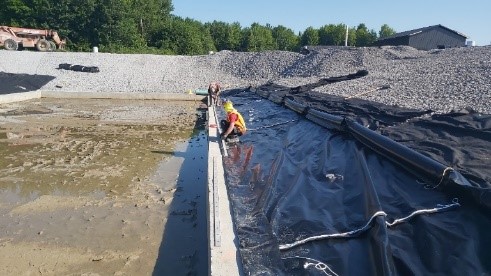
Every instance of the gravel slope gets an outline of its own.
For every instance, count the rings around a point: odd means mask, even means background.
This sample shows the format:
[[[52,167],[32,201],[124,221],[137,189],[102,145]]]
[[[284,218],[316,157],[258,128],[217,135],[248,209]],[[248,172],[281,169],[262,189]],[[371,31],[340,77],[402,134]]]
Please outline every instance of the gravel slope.
[[[444,112],[469,107],[483,113],[491,113],[491,46],[447,49],[443,50],[421,51],[405,46],[389,47],[351,48],[335,47],[313,51],[306,55],[290,52],[278,51],[255,53],[246,53],[223,51],[211,55],[196,56],[125,55],[101,53],[43,53],[31,51],[21,51],[15,52],[0,50],[0,86],[13,82],[12,74],[26,74],[25,85],[47,91],[84,92],[184,93],[191,89],[206,88],[208,83],[215,80],[221,81],[227,88],[254,86],[270,82],[292,87],[317,81],[318,79],[354,73],[358,70],[365,69],[370,73],[367,77],[317,88],[317,91],[348,97],[354,96],[387,104],[412,108],[429,109],[439,112]],[[61,63],[100,67],[100,73],[88,73],[57,69]],[[56,78],[45,84],[43,83],[36,87],[35,80],[31,75],[48,75]],[[389,85],[389,89],[373,91],[378,87]],[[15,86],[24,86],[17,76]]]

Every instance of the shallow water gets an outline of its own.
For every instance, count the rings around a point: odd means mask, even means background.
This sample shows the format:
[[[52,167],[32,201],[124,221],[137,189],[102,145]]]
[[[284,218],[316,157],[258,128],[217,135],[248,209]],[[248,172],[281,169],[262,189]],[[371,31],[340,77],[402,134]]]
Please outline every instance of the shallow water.
[[[2,157],[0,161],[0,197],[5,202],[26,202],[42,195],[58,195],[77,196],[123,194],[129,192],[129,185],[122,184],[128,180],[128,184],[137,179],[143,179],[150,169],[156,166],[161,158],[170,156],[175,142],[186,139],[191,135],[193,123],[188,123],[187,130],[184,121],[186,116],[179,116],[178,111],[169,112],[168,118],[162,119],[164,104],[153,101],[143,102],[86,100],[37,100],[20,104],[2,105],[0,124],[0,148]],[[184,108],[196,109],[190,104],[177,104],[177,110]],[[162,156],[158,151],[164,149],[169,153]],[[16,193],[17,198],[5,197]],[[166,120],[176,121],[169,123],[162,124]],[[154,114],[159,107],[161,114]],[[138,117],[140,122],[133,121]],[[108,119],[109,113],[113,115]]]
[[[171,158],[157,169],[159,178],[173,177],[172,173],[178,169],[174,197],[169,208],[169,212],[157,261],[153,275],[208,275],[208,249],[206,195],[207,183],[207,159],[208,143],[206,133],[202,131],[197,135],[191,138],[189,142],[178,145]],[[170,187],[161,187],[165,189]]]

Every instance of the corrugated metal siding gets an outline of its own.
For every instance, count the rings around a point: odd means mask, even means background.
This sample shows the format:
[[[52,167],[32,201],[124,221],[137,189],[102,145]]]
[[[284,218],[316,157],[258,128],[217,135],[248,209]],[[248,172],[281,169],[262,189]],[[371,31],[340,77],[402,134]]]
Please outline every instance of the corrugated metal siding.
[[[462,36],[443,28],[435,28],[430,30],[429,30],[409,37],[409,46],[422,50],[428,50],[440,48],[446,48],[461,47],[465,46],[465,42],[466,38],[462,37]]]
[[[466,37],[454,31],[440,25],[435,26],[418,29],[421,32],[411,35],[397,36],[390,38],[383,39],[375,42],[375,46],[394,45],[394,46],[401,45],[405,45],[413,47],[420,50],[428,50],[440,48],[465,47]],[[414,32],[404,32],[407,33],[416,33]]]
[[[400,45],[409,45],[409,37],[407,36],[400,36],[402,37],[397,37],[385,39],[384,40],[376,41],[376,46],[380,46],[391,45],[395,46]]]

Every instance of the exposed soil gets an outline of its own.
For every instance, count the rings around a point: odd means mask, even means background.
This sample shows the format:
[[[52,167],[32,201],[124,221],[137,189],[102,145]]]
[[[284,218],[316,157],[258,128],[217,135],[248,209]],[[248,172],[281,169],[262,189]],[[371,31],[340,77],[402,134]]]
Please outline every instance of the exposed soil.
[[[0,257],[0,275],[151,275],[155,267],[170,206],[176,192],[179,167],[158,171],[174,153],[174,147],[192,137],[202,125],[204,117],[200,102],[188,102],[40,99],[36,100],[0,105]]]

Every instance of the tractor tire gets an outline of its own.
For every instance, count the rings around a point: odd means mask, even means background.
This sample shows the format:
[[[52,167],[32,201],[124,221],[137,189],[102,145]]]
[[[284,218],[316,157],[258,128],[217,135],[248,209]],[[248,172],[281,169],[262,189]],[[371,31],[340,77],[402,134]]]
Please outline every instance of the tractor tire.
[[[49,42],[49,50],[47,51],[53,52],[51,51],[56,51],[57,47],[58,46],[54,43],[56,42],[50,41]]]
[[[50,45],[49,41],[45,40],[46,39],[41,39],[41,41],[40,39],[36,45],[36,49],[39,51],[44,52],[49,50],[50,49]]]
[[[7,50],[15,50],[13,51],[17,50],[19,45],[18,44],[15,40],[11,39],[6,39],[4,42],[4,48]]]

